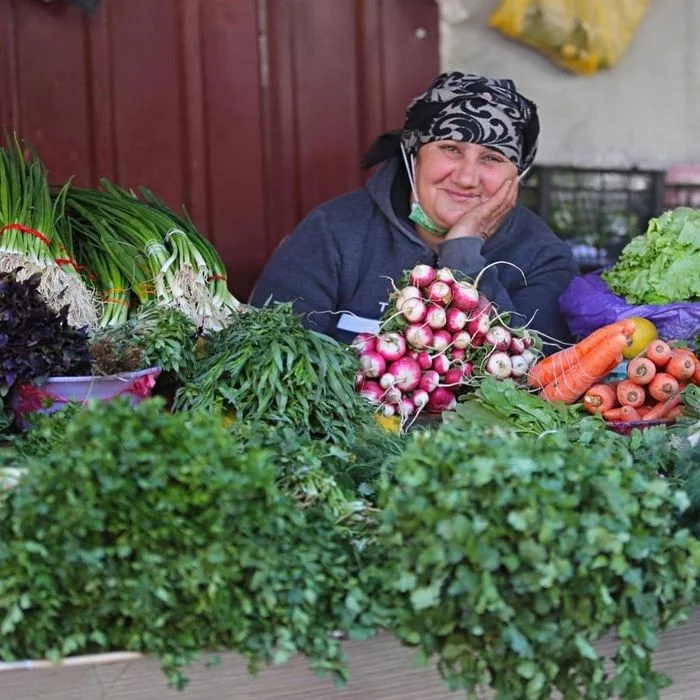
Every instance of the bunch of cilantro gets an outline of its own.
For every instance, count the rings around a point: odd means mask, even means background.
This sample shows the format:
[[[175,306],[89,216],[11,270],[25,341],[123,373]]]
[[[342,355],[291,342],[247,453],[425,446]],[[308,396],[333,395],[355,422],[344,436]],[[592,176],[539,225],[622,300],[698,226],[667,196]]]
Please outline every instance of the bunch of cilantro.
[[[664,304],[682,301],[700,301],[700,210],[684,207],[679,207],[651,220],[645,234],[634,238],[623,250],[617,263],[609,270],[603,273],[602,277],[612,291],[622,296],[630,303]]]

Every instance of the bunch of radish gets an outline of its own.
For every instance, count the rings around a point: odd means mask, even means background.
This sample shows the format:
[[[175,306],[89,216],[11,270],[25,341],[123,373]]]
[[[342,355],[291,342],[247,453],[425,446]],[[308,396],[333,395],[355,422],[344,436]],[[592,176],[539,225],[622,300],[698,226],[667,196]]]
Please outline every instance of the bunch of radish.
[[[511,329],[506,324],[506,317],[499,315],[489,300],[478,291],[478,280],[457,279],[449,268],[435,268],[422,264],[416,266],[405,275],[400,286],[393,292],[379,334],[360,333],[352,344],[359,355],[360,371],[357,380],[357,390],[372,402],[378,404],[385,416],[399,415],[404,420],[425,410],[435,413],[453,410],[460,392],[477,382],[480,376],[491,376],[502,379],[509,378],[524,382],[530,367],[538,358],[539,337],[526,329]]]
[[[682,413],[681,392],[689,382],[700,386],[700,360],[689,348],[673,347],[661,339],[650,341],[642,353],[627,363],[626,377],[618,381],[594,384],[583,397],[582,402],[589,413],[601,413],[606,421],[635,421],[672,420]]]

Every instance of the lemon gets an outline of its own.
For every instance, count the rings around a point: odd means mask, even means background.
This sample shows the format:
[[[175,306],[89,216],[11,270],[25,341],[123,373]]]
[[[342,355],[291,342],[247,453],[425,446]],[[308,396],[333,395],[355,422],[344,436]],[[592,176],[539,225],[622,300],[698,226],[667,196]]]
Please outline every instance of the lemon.
[[[382,428],[388,432],[396,433],[400,433],[400,426],[401,422],[399,416],[392,416],[388,417],[381,414],[375,414],[375,418],[377,422]]]
[[[635,325],[635,330],[630,338],[626,347],[622,354],[625,359],[632,359],[642,353],[651,341],[658,339],[659,335],[656,326],[649,320],[642,317],[631,317],[627,320],[633,321]]]

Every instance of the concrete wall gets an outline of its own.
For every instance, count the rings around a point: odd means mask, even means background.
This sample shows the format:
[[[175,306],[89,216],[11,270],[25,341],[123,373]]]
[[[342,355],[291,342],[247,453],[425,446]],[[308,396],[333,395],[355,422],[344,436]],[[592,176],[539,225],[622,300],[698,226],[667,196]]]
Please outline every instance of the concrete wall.
[[[665,168],[676,163],[700,163],[700,2],[696,0],[651,0],[649,11],[626,53],[614,68],[590,77],[577,76],[559,68],[547,58],[489,28],[486,22],[499,0],[438,0],[441,7],[441,62],[443,70],[457,70],[514,79],[519,89],[538,104],[542,126],[538,163],[601,167]]]

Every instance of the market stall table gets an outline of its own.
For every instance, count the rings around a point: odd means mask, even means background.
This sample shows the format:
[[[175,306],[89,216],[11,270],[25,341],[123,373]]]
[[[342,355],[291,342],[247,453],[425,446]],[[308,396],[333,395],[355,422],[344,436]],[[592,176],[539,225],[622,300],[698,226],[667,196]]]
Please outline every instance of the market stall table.
[[[336,690],[329,680],[314,676],[305,660],[297,659],[283,665],[264,669],[257,677],[250,676],[242,659],[234,654],[222,654],[220,666],[205,668],[203,661],[190,668],[190,686],[182,693],[168,687],[156,661],[136,657],[113,663],[96,662],[61,668],[25,670],[0,670],[0,700],[222,700],[227,697],[236,700],[427,700],[450,700],[464,697],[463,693],[450,693],[433,668],[421,669],[413,667],[413,650],[403,647],[388,634],[381,634],[371,640],[346,643],[351,675],[347,688]],[[670,675],[674,684],[660,693],[662,700],[696,700],[700,695],[700,608],[687,623],[662,635],[655,659],[655,669]],[[609,653],[613,645],[606,640],[597,645],[600,652]],[[486,700],[492,696],[485,691],[480,697]]]

